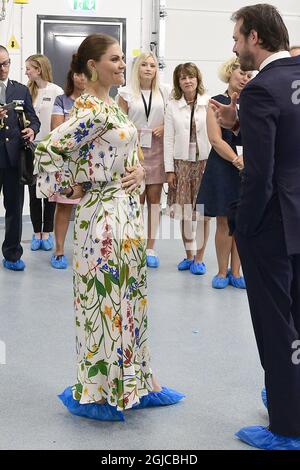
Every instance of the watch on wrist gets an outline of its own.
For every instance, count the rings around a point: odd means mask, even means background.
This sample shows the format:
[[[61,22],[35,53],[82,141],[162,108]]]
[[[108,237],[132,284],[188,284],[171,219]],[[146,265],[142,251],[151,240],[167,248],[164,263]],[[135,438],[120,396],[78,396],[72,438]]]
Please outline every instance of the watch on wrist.
[[[91,189],[92,187],[92,182],[90,181],[85,182],[81,183],[81,187],[83,192],[85,193]]]

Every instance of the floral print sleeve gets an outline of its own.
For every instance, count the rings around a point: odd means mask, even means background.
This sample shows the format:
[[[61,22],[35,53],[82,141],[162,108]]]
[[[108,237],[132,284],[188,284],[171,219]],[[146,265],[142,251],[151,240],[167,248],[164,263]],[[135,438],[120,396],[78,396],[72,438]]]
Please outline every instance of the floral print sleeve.
[[[100,171],[99,177],[90,169],[97,159],[101,161],[104,156],[108,156],[105,151],[111,149],[111,154],[115,149],[110,145],[106,150],[106,136],[115,126],[115,115],[112,116],[111,107],[95,97],[88,95],[82,95],[75,103],[71,118],[54,130],[38,145],[35,155],[34,174],[37,174],[37,198],[50,197],[54,193],[60,191],[76,181],[80,182],[90,180],[111,180],[110,167],[104,176]]]

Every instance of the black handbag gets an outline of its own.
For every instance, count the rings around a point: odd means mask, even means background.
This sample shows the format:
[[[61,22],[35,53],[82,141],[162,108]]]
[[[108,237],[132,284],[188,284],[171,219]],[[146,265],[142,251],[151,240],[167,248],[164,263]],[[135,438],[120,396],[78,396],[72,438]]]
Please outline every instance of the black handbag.
[[[27,185],[31,186],[35,184],[36,178],[33,174],[34,168],[35,146],[32,142],[24,142],[20,150],[19,165],[19,172],[20,184]]]
[[[36,181],[36,178],[33,174],[34,168],[35,148],[35,144],[26,140],[22,139],[20,151],[19,162],[19,176],[20,184],[27,185],[34,185]],[[23,108],[17,108],[16,110],[18,118],[19,126],[21,131],[26,128],[29,124],[24,114]]]

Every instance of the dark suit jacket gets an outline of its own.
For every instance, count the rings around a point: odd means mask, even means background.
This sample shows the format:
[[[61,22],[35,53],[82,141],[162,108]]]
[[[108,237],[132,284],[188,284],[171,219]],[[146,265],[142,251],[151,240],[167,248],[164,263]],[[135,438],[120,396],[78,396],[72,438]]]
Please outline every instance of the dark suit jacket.
[[[265,67],[246,86],[240,96],[240,108],[239,113],[245,165],[242,180],[241,196],[236,215],[236,229],[245,236],[252,236],[266,228],[266,223],[277,212],[282,218],[288,254],[300,253],[300,57],[278,59]]]
[[[17,113],[13,110],[9,110],[7,119],[4,120],[4,126],[0,131],[0,145],[5,145],[11,166],[16,167],[18,162],[19,155],[19,151],[22,141],[21,133],[17,118]],[[30,93],[27,87],[13,80],[8,80],[8,84],[6,90],[6,104],[14,100],[24,100],[24,111],[28,120],[30,121],[29,127],[33,129],[35,135],[39,132],[40,122],[34,110]],[[0,154],[0,158],[4,158]],[[1,146],[0,151],[1,153]]]

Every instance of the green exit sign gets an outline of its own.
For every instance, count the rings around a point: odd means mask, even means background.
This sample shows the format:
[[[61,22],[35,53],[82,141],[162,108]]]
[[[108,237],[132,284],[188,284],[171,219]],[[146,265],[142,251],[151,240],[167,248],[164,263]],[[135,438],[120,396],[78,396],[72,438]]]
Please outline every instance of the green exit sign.
[[[96,0],[73,0],[73,9],[76,11],[96,11]]]

